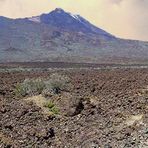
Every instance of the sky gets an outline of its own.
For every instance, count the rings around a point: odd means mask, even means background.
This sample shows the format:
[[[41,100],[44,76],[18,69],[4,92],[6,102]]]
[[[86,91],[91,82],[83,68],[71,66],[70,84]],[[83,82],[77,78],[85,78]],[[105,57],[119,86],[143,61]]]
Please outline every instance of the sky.
[[[90,22],[116,36],[122,38],[141,40],[148,41],[148,0],[0,0],[0,14],[1,16],[5,16],[11,18],[20,18],[34,16],[44,13],[47,13],[51,11],[56,8],[61,8],[65,10],[66,11],[71,12],[75,14],[79,14],[90,21]]]

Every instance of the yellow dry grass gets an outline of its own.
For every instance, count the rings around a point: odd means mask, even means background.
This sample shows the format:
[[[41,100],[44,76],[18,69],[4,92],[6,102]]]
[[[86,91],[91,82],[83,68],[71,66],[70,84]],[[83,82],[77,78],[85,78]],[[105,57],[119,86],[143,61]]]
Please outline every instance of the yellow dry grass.
[[[4,142],[2,143],[9,145],[13,145],[13,140],[9,137],[6,136],[2,133],[0,133],[0,142]]]
[[[130,116],[126,121],[126,124],[127,126],[131,126],[135,124],[136,123],[142,124],[140,123],[142,123],[143,115],[134,115]]]
[[[25,100],[29,102],[32,102],[42,109],[42,112],[45,114],[49,114],[47,115],[52,114],[46,106],[45,108],[45,105],[48,101],[46,98],[41,95],[36,95],[38,96],[33,96],[26,99]]]

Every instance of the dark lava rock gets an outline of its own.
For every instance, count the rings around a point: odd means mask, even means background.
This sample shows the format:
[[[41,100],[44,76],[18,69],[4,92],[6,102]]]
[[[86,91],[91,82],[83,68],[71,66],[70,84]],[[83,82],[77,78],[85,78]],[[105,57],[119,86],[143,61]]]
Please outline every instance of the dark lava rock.
[[[69,110],[67,114],[69,116],[75,116],[79,114],[83,111],[84,107],[83,101],[80,99],[76,99],[72,101],[70,107],[69,105]]]

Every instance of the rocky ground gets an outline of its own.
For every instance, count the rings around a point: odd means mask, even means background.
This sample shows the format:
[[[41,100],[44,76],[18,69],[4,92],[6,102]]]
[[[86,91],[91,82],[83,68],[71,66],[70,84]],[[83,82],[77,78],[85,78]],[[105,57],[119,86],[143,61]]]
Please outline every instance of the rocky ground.
[[[16,84],[23,82],[24,79],[29,78],[36,78],[41,77],[46,79],[54,71],[20,72],[1,72],[0,75],[0,148],[24,148],[45,148],[49,147],[58,148],[148,148],[148,69],[125,69],[103,70],[80,70],[62,70],[57,72],[69,76],[71,83],[71,87],[57,95],[51,94],[46,98],[53,100],[60,110],[60,114],[55,116],[51,115],[45,115],[41,107],[37,106],[35,103],[26,101],[26,98],[15,96],[15,90]]]

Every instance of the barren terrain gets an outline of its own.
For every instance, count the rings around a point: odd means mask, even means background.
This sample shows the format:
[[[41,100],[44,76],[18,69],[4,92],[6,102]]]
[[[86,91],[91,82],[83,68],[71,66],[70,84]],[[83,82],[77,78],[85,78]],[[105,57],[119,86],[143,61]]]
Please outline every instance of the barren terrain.
[[[108,148],[144,148],[148,147],[148,69],[103,69],[97,70],[93,69],[49,70],[44,71],[2,72],[0,74],[0,148],[7,148],[11,147],[18,148],[45,148],[49,147],[58,148]],[[54,116],[45,114],[42,107],[33,102],[25,101],[31,96],[21,97],[15,96],[15,90],[17,83],[21,83],[27,78],[36,78],[40,77],[45,79],[48,78],[51,73],[56,73],[65,75],[70,78],[71,86],[66,90],[61,91],[59,94],[48,94],[47,99],[52,100],[59,109],[60,113]],[[41,97],[45,97],[40,95],[35,98]]]

